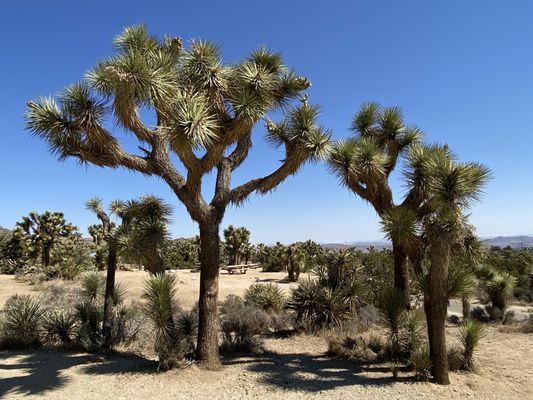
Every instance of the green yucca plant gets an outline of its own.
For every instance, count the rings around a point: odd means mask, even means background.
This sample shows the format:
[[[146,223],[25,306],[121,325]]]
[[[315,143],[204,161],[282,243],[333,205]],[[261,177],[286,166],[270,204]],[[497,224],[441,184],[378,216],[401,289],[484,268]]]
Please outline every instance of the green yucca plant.
[[[176,321],[176,329],[178,334],[183,337],[190,342],[194,343],[197,332],[198,326],[198,312],[196,308],[187,312],[182,312],[177,316]]]
[[[428,348],[426,347],[420,347],[412,353],[409,359],[408,364],[413,370],[417,378],[428,382],[431,377],[431,361]]]
[[[516,283],[516,278],[509,273],[505,272],[494,271],[490,279],[488,279],[485,283],[486,290],[491,300],[492,306],[498,308],[502,313],[506,311],[507,305],[507,298],[511,295],[513,290]]]
[[[27,295],[15,295],[8,299],[3,310],[4,319],[2,328],[2,345],[8,347],[26,347],[37,346],[41,344],[41,331],[44,312],[41,306],[40,302]]]
[[[404,325],[406,320],[405,299],[405,295],[403,292],[392,287],[389,287],[384,290],[379,306],[383,320],[389,330],[389,337],[391,349],[391,358],[395,359],[400,356],[401,344],[401,339],[400,332]]]
[[[159,357],[159,369],[166,370],[173,368],[179,361],[178,337],[174,317],[177,313],[177,304],[174,299],[176,292],[176,276],[169,274],[154,274],[149,276],[145,282],[144,292],[143,296],[146,300],[145,312],[153,324],[155,332],[155,349]]]
[[[123,304],[124,303],[127,292],[126,285],[123,283],[116,283],[113,290],[111,298],[112,298],[112,302],[114,306],[119,306]]]
[[[103,294],[104,290],[104,283],[105,285],[104,277],[100,273],[95,271],[92,271],[85,274],[82,278],[81,286],[82,292],[82,298],[87,301],[94,303],[98,301]]]
[[[463,352],[462,356],[463,360],[463,368],[469,371],[473,370],[475,366],[475,361],[474,354],[478,346],[480,341],[485,335],[484,327],[480,322],[470,319],[469,319],[459,328],[459,340],[463,348]]]
[[[54,341],[59,341],[60,343],[67,344],[72,342],[72,338],[76,327],[77,321],[75,316],[64,311],[59,310],[55,310],[48,313],[45,317],[43,326],[46,332],[48,338]]]
[[[281,312],[285,306],[286,301],[283,292],[279,286],[273,283],[262,284],[258,283],[256,284],[252,284],[247,290],[244,296],[245,303],[248,305],[254,305],[261,308],[266,312],[273,313]]]
[[[350,303],[346,299],[343,292],[339,290],[333,290],[323,286],[316,280],[307,279],[301,282],[297,287],[292,290],[291,297],[287,306],[296,311],[296,320],[301,323],[306,327],[310,329],[325,328],[339,325],[349,317],[351,313]]]

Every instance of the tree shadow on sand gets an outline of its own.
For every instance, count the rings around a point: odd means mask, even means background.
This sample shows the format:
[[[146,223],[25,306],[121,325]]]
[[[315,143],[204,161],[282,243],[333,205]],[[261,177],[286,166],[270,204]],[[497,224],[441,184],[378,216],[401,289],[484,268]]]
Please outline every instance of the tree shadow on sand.
[[[156,372],[157,363],[135,355],[120,356],[110,355],[101,356],[92,354],[57,351],[4,351],[0,352],[0,373],[3,377],[0,381],[0,399],[8,393],[12,395],[36,395],[61,388],[69,382],[69,377],[61,373],[73,367],[83,366],[80,372],[90,374],[146,373]],[[6,363],[6,359],[19,358],[17,363]]]
[[[315,355],[291,353],[283,354],[267,351],[261,355],[231,359],[226,359],[225,365],[243,365],[250,371],[260,373],[259,381],[267,385],[288,390],[314,392],[331,390],[339,387],[356,385],[379,386],[384,386],[400,382],[414,382],[414,377],[402,376],[393,379],[390,367],[382,364],[360,364],[353,361],[328,357],[323,355]]]

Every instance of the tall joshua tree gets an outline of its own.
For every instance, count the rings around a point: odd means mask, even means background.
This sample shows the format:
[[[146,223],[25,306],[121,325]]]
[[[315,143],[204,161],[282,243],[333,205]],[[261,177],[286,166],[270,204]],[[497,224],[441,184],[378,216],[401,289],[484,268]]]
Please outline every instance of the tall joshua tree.
[[[113,308],[113,293],[115,289],[115,276],[117,265],[117,245],[115,235],[115,227],[108,214],[104,209],[101,198],[94,197],[86,202],[86,208],[95,213],[101,224],[101,228],[98,232],[107,245],[107,261],[106,282],[104,300],[104,310],[102,330],[104,341],[104,345],[108,345],[111,333],[111,316]]]
[[[472,229],[466,222],[465,212],[471,207],[472,203],[480,198],[482,190],[490,175],[489,170],[481,164],[457,162],[446,146],[442,147],[432,147],[414,146],[410,151],[406,171],[406,175],[410,193],[416,193],[421,202],[418,210],[395,209],[384,216],[382,224],[384,229],[389,235],[403,242],[416,238],[422,241],[422,254],[425,252],[429,261],[429,272],[419,277],[423,284],[425,295],[424,303],[428,327],[428,335],[432,365],[432,372],[435,382],[442,384],[449,384],[447,358],[445,328],[449,291],[448,273],[452,254],[459,248],[469,252],[468,246],[471,241]],[[427,156],[427,151],[433,151],[432,156]]]
[[[218,45],[204,41],[192,41],[188,49],[184,49],[180,38],[165,37],[162,41],[148,34],[144,26],[128,27],[113,41],[118,54],[98,64],[87,73],[83,81],[64,90],[56,101],[50,98],[42,98],[28,103],[27,126],[38,137],[49,143],[51,152],[61,159],[73,157],[81,162],[112,168],[122,167],[164,180],[187,209],[192,219],[198,223],[200,234],[200,261],[201,265],[197,359],[206,368],[219,368],[217,307],[219,263],[219,227],[228,204],[241,204],[252,193],[266,194],[279,185],[284,179],[293,174],[307,161],[318,159],[327,147],[330,135],[317,124],[318,109],[304,101],[298,106],[290,106],[290,101],[300,96],[311,85],[307,79],[299,76],[284,66],[280,55],[261,48],[239,62],[231,65],[222,62]],[[261,119],[266,119],[267,138],[273,145],[284,147],[285,154],[280,166],[272,173],[232,187],[231,182],[232,173],[247,157],[252,144],[252,130]],[[104,126],[104,118],[109,111],[117,122],[138,138],[140,152],[136,154],[126,151],[116,136]],[[213,198],[209,202],[202,194],[202,178],[213,171],[217,171]],[[281,108],[287,113],[285,119],[277,124],[270,122],[267,115]],[[142,121],[140,109],[149,109],[155,116],[155,126],[150,126]],[[186,171],[186,175],[174,164],[170,154],[175,154]]]
[[[414,208],[418,206],[417,201],[413,202],[413,196],[407,196],[400,205],[394,202],[392,190],[389,183],[389,178],[399,160],[412,145],[420,141],[422,134],[421,130],[415,126],[406,126],[401,110],[397,107],[383,108],[375,103],[365,103],[353,118],[351,129],[355,136],[351,138],[337,142],[333,147],[328,161],[330,168],[340,179],[342,183],[358,196],[372,205],[379,217],[383,218],[386,214],[397,207],[408,208]],[[396,238],[392,237],[394,269],[394,287],[404,293],[408,304],[409,283],[406,245]]]
[[[148,270],[151,274],[164,273],[162,250],[168,239],[167,225],[171,209],[164,201],[154,196],[145,196],[138,199],[127,201],[115,200],[110,206],[111,212],[121,218],[121,223],[117,228],[111,220],[110,214],[105,211],[101,199],[94,198],[87,201],[86,206],[90,211],[94,212],[101,222],[103,239],[106,243],[108,252],[107,260],[106,283],[104,301],[103,331],[104,345],[109,345],[109,341],[112,327],[113,297],[115,289],[115,280],[118,256],[146,265]]]
[[[244,257],[245,253],[249,249],[250,245],[249,239],[250,237],[250,231],[244,227],[240,227],[236,228],[231,225],[223,232],[225,241],[224,246],[226,252],[228,256],[230,265],[234,265],[240,263]]]
[[[48,268],[51,264],[51,255],[54,248],[61,239],[73,239],[79,235],[76,227],[66,221],[62,212],[51,212],[47,211],[42,214],[34,212],[30,212],[28,216],[23,217],[22,221],[18,222],[15,232],[16,237],[20,240],[26,252],[33,256],[40,256],[43,267]]]

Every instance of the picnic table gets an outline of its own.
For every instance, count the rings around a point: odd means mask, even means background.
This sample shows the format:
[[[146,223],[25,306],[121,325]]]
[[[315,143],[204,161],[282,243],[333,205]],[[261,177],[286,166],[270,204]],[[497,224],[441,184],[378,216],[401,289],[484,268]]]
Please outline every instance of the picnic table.
[[[222,267],[221,268],[221,269],[227,271],[229,275],[230,274],[240,273],[241,274],[245,274],[248,268],[257,268],[261,264],[255,263],[252,264],[246,264],[230,265]]]
[[[235,274],[237,273],[244,274],[246,273],[247,269],[255,269],[260,267],[262,266],[258,263],[252,263],[248,264],[243,264],[233,265],[221,266],[220,269],[225,271],[229,274]],[[196,267],[190,269],[190,273],[191,272],[195,273],[200,272],[200,266],[194,266]]]

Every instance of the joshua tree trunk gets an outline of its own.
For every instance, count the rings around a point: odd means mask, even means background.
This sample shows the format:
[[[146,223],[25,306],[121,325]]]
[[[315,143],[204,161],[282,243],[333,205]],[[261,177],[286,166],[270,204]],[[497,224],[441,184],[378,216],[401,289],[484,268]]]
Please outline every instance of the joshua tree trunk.
[[[44,267],[49,267],[51,263],[51,251],[52,245],[47,243],[48,244],[44,244],[43,248],[42,261]]]
[[[203,368],[214,370],[221,368],[221,364],[219,360],[219,324],[217,304],[218,296],[219,258],[220,257],[219,240],[219,227],[220,221],[205,221],[200,223],[200,264],[201,267],[200,276],[199,314],[198,337],[198,341],[196,353],[197,360]]]
[[[448,374],[445,323],[446,322],[448,299],[447,290],[447,282],[448,270],[450,259],[450,247],[451,239],[447,235],[443,234],[433,240],[430,247],[429,297],[431,321],[430,341],[433,376],[436,383],[445,385],[450,384]]]
[[[393,251],[394,275],[394,288],[404,293],[406,302],[406,308],[410,310],[410,294],[409,279],[407,257],[406,251],[404,249],[399,243],[392,241]]]
[[[117,255],[115,246],[111,245],[108,250],[107,268],[106,279],[106,284],[104,300],[103,330],[104,344],[105,347],[110,347],[110,343],[112,324],[111,318],[112,318],[113,303],[112,298],[115,285],[115,279],[117,263]]]
[[[462,303],[462,307],[463,319],[466,320],[470,318],[471,308],[470,301],[470,297],[467,295],[463,295],[461,298]]]

